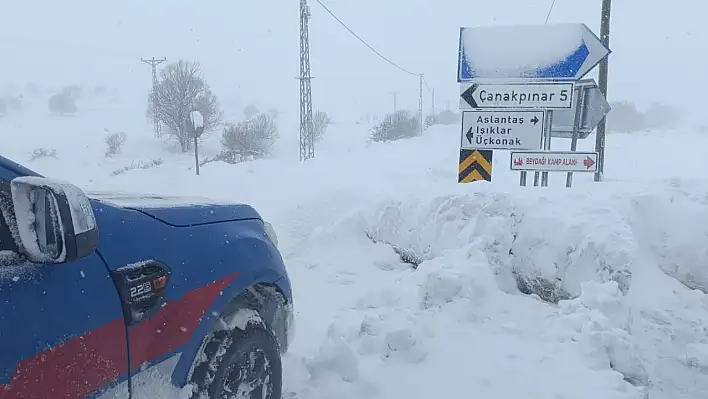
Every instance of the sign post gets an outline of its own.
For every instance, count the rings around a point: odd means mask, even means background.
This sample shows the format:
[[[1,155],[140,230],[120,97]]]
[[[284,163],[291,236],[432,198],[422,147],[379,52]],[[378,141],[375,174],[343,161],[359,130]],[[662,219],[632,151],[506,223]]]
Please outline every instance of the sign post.
[[[587,92],[586,90],[578,89],[577,92],[578,101],[577,106],[575,111],[575,115],[571,143],[571,151],[574,152],[576,151],[580,128],[582,121],[582,117],[584,106],[586,102],[585,100]],[[566,187],[572,187],[573,172],[569,171],[566,177]]]
[[[460,105],[462,119],[460,169],[475,163],[469,160],[463,165],[464,154],[481,156],[481,151],[490,151],[483,157],[490,166],[483,172],[489,172],[489,180],[483,173],[477,173],[481,178],[464,178],[461,173],[458,182],[484,180],[491,181],[491,152],[495,150],[508,150],[512,152],[511,170],[520,170],[519,185],[526,186],[528,171],[534,171],[534,186],[548,187],[548,173],[552,171],[567,171],[566,187],[572,185],[572,172],[586,171],[597,167],[597,153],[576,153],[578,139],[585,138],[610,110],[603,95],[596,95],[597,86],[593,80],[581,79],[610,54],[610,50],[584,23],[460,28],[457,80],[460,84]],[[571,152],[551,152],[553,136],[571,138]],[[553,122],[557,112],[559,117],[559,125],[569,125],[557,129]]]
[[[200,174],[199,166],[198,143],[198,139],[204,131],[204,119],[202,114],[198,110],[194,110],[190,112],[190,113],[185,122],[187,130],[193,137],[195,161],[196,175]]]

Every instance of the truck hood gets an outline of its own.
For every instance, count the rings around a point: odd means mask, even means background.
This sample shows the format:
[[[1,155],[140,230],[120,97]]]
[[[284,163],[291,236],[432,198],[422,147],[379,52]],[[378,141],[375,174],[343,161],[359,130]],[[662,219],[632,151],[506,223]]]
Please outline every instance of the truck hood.
[[[262,219],[257,211],[249,205],[233,202],[219,201],[198,197],[188,197],[166,196],[159,195],[115,192],[91,192],[87,194],[91,199],[117,207],[138,211],[170,225],[182,227],[243,220]]]

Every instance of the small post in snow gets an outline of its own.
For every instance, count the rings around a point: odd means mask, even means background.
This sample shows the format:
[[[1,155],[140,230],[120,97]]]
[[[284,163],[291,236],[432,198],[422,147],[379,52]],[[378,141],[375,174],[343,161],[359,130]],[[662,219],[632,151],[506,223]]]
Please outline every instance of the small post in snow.
[[[199,166],[198,143],[198,139],[204,131],[204,119],[202,114],[197,110],[193,110],[189,115],[186,121],[186,124],[189,132],[192,134],[194,142],[195,165],[196,171],[196,175],[200,174]]]

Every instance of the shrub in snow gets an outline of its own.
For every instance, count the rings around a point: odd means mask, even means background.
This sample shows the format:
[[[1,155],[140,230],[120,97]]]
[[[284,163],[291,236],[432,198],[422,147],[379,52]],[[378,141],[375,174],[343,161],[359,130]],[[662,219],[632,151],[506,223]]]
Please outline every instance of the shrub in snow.
[[[54,95],[49,98],[48,103],[48,107],[51,112],[62,116],[68,114],[73,114],[77,112],[77,107],[74,98],[70,95],[66,93],[62,92]]]
[[[267,156],[271,153],[274,144],[278,137],[278,130],[274,120],[270,115],[264,114],[258,114],[252,118],[235,124],[227,124],[223,131],[221,139],[222,149],[221,157],[225,162],[234,163],[241,162],[250,159],[255,159]]]
[[[414,137],[419,135],[420,124],[417,118],[411,116],[408,111],[402,110],[391,114],[387,114],[381,121],[372,128],[370,137],[371,141],[378,142],[394,141],[401,139]]]
[[[312,117],[313,139],[316,142],[321,140],[326,132],[328,125],[333,123],[330,117],[324,112],[319,110],[314,112]]]
[[[120,153],[127,139],[127,135],[123,132],[117,132],[109,135],[105,140],[107,148],[105,152],[105,157],[112,157]]]
[[[56,149],[41,148],[37,148],[30,153],[30,157],[29,161],[33,161],[40,158],[48,157],[57,158],[57,153]]]
[[[198,63],[189,61],[180,60],[166,66],[161,72],[161,76],[155,89],[148,97],[147,116],[151,119],[157,117],[165,131],[157,134],[166,133],[168,137],[177,141],[182,151],[186,152],[190,150],[193,144],[193,132],[187,128],[187,117],[192,111],[197,110],[202,114],[204,121],[204,129],[202,136],[206,135],[219,126],[222,116],[217,99],[204,79]]]
[[[119,175],[131,170],[142,169],[147,169],[156,167],[161,165],[165,162],[163,160],[158,158],[148,162],[144,162],[140,161],[131,163],[131,165],[126,166],[122,168],[114,170],[111,174],[113,176]]]

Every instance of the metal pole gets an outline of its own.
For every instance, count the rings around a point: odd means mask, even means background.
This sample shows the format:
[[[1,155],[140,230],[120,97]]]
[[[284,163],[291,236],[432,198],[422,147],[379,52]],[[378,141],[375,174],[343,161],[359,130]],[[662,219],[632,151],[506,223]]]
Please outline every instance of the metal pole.
[[[397,92],[394,92],[393,95],[393,107],[394,115],[397,111]]]
[[[577,148],[577,145],[580,128],[582,127],[583,123],[582,119],[585,113],[583,111],[585,107],[586,98],[589,91],[584,89],[576,85],[577,97],[575,115],[572,138],[571,143],[571,151],[575,152]],[[566,187],[571,187],[573,178],[573,172],[568,172],[566,179]]]
[[[303,161],[314,158],[314,147],[312,117],[311,68],[310,63],[309,28],[310,11],[306,0],[300,0],[300,75],[298,79],[300,80],[300,160]]]
[[[537,170],[535,173],[534,171],[534,184],[533,182],[534,187],[540,186],[539,185],[540,178],[540,174]],[[544,141],[545,143],[545,140]]]
[[[594,181],[598,182],[603,180],[604,172],[605,155],[606,133],[606,118],[604,118],[597,127],[596,134],[596,152],[598,152],[598,160],[597,171],[594,175]],[[603,44],[609,48],[610,38],[610,27],[611,5],[611,0],[603,0],[602,7],[600,38]],[[607,98],[608,64],[608,57],[606,57],[600,62],[599,71],[599,80],[598,85],[599,89],[605,98]]]
[[[194,149],[195,161],[196,175],[200,175],[199,163],[198,146],[198,139],[195,132],[194,139]]]
[[[543,142],[543,148],[546,152],[551,150],[551,130],[553,126],[553,111],[549,109],[546,113],[546,130],[543,132],[546,138]],[[541,187],[548,187],[548,172],[541,172]]]
[[[152,59],[145,59],[141,58],[141,61],[151,66],[152,72],[152,93],[151,93],[153,105],[153,116],[154,132],[156,137],[160,138],[161,134],[160,125],[160,120],[158,114],[158,110],[157,97],[156,90],[158,85],[157,72],[157,66],[161,63],[166,61],[166,58],[158,59],[152,56]]]
[[[423,74],[419,74],[419,108],[418,112],[419,120],[419,132],[422,137],[423,131],[423,90],[424,76]]]
[[[520,186],[526,186],[527,176],[527,172],[525,171],[521,171],[520,174]]]

